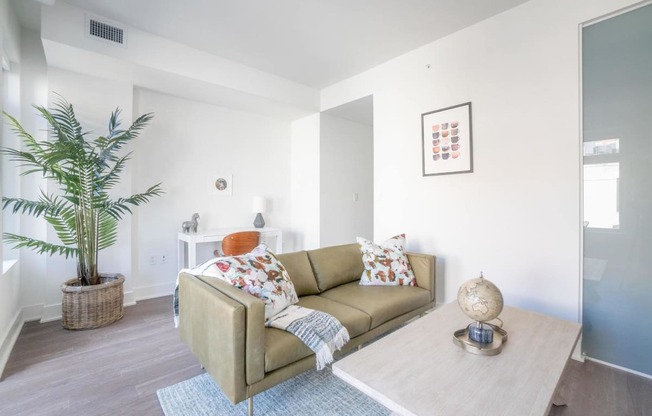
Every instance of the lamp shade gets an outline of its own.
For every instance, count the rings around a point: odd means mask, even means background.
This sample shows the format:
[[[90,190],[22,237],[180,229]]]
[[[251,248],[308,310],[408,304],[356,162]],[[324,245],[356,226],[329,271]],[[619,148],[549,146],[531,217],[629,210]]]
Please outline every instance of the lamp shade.
[[[259,196],[255,196],[253,199],[252,212],[257,213],[262,213],[266,212],[266,199],[263,197]]]

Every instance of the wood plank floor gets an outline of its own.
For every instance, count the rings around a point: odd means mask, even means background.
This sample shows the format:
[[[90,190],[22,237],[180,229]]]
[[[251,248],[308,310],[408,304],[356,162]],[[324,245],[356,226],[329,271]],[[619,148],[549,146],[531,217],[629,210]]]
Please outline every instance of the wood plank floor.
[[[125,316],[121,321],[101,329],[85,331],[68,331],[63,329],[59,322],[26,324],[19,337],[0,383],[0,415],[14,416],[99,415],[162,415],[155,391],[202,373],[196,360],[179,340],[171,319],[171,297],[144,300],[125,309]],[[570,361],[562,382],[563,396],[566,400],[567,406],[552,409],[550,416],[652,416],[652,380],[639,377],[592,362],[581,363]]]
[[[138,302],[135,306],[125,308],[125,315],[123,319],[109,326],[95,330],[69,331],[62,328],[59,321],[42,324],[30,323],[25,325],[12,352],[0,383],[0,415],[163,415],[156,396],[156,390],[190,378],[201,373],[200,366],[185,346],[179,341],[178,332],[173,325],[171,296]]]
[[[558,388],[559,396],[565,399],[566,406],[553,407],[549,416],[652,416],[652,379],[637,376],[630,373],[587,360],[583,363],[570,359]]]

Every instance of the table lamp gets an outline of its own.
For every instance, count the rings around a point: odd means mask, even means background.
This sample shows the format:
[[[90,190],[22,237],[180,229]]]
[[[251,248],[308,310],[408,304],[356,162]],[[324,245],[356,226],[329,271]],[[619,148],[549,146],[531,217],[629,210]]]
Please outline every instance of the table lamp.
[[[266,210],[266,201],[264,197],[258,196],[253,197],[253,204],[252,211],[257,214],[253,223],[256,228],[262,228],[266,225],[262,215]]]

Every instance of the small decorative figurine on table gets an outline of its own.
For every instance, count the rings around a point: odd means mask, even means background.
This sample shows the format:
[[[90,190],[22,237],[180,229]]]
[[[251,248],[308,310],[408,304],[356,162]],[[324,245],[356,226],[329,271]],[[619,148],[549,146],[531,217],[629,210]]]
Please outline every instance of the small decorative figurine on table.
[[[182,230],[185,234],[186,233],[192,232],[197,233],[198,221],[200,217],[198,213],[194,213],[190,221],[186,221],[182,223]]]

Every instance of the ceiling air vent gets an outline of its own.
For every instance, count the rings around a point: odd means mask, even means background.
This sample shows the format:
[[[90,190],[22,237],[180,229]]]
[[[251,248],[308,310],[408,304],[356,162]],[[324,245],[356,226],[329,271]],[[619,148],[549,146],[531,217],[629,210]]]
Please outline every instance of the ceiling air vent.
[[[116,44],[125,46],[126,35],[124,29],[114,25],[103,22],[89,16],[88,21],[88,30],[87,34],[93,37],[97,38]]]

